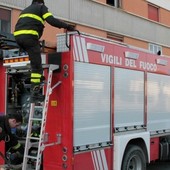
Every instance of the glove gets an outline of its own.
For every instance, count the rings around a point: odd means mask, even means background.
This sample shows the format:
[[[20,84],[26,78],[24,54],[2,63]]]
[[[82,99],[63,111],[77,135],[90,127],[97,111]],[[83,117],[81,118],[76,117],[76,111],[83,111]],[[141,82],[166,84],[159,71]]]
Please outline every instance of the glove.
[[[72,25],[68,25],[67,28],[68,31],[75,31],[75,29]]]
[[[6,152],[6,156],[8,160],[9,160],[12,165],[17,165],[22,163],[23,161],[24,152],[24,148],[23,145],[19,144],[20,145],[19,148],[15,149],[12,148],[12,147]]]
[[[22,154],[17,151],[18,152],[10,153],[12,152],[7,152],[6,155],[7,158],[10,162],[10,164],[15,165],[21,164],[23,161],[23,154]]]
[[[22,144],[21,144],[19,148],[16,149],[16,151],[20,153],[22,156],[24,153],[24,148]]]

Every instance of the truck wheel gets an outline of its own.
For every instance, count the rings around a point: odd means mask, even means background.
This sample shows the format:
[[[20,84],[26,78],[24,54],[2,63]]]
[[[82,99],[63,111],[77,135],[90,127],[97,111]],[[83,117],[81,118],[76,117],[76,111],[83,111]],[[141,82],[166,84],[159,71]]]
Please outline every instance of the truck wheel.
[[[146,170],[146,159],[145,155],[143,151],[139,146],[133,145],[129,145],[126,150],[123,158],[122,166],[121,170]]]

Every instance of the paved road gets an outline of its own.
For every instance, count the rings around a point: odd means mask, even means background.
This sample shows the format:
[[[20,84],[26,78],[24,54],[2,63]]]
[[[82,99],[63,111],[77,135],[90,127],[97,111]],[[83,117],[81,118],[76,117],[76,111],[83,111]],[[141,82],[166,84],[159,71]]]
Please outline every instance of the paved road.
[[[146,169],[148,170],[170,170],[170,162],[159,162],[161,163],[157,163],[149,165],[150,166]]]

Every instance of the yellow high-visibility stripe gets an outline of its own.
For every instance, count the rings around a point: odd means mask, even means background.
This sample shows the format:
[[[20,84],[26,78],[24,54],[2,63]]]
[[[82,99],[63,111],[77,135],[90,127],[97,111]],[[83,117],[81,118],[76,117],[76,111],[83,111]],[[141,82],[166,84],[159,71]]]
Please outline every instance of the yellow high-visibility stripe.
[[[49,12],[43,15],[43,19],[45,19],[50,16],[52,16],[52,13]]]
[[[14,150],[18,149],[21,145],[19,142],[18,144],[11,148],[15,149]]]
[[[25,34],[30,34],[39,36],[38,32],[34,30],[18,30],[20,31],[15,31],[14,34],[14,36]]]
[[[31,77],[31,82],[34,83],[40,83],[41,82],[40,79],[32,79]]]
[[[31,73],[31,78],[41,78],[42,75],[38,73]]]
[[[40,83],[40,79],[42,75],[38,73],[31,73],[31,82],[34,83]]]
[[[29,14],[23,14],[19,16],[19,18],[23,18],[28,17],[35,19],[39,21],[44,25],[44,22],[42,18],[37,15],[28,13]]]

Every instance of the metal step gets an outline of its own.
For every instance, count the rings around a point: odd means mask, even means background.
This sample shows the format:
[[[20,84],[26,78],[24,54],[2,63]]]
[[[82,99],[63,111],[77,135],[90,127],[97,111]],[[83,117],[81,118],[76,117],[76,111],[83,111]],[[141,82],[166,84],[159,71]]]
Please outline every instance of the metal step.
[[[37,160],[38,158],[33,156],[27,155],[25,155],[26,158],[33,159]]]

